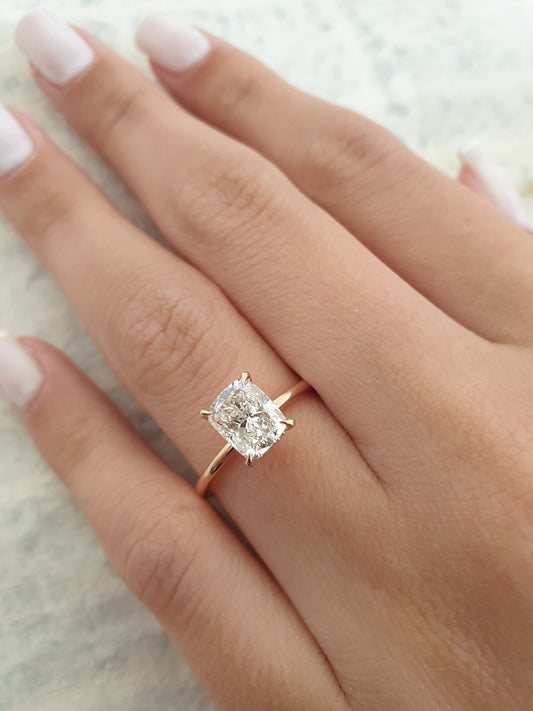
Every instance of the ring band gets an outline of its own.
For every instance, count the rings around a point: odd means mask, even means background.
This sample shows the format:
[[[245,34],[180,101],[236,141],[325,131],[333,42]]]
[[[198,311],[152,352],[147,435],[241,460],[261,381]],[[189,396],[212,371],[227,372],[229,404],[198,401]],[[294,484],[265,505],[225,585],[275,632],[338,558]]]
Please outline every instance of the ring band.
[[[217,397],[208,410],[201,410],[201,416],[209,421],[216,430],[227,440],[227,444],[220,450],[199,478],[196,485],[196,492],[203,497],[219,469],[238,451],[245,459],[247,466],[251,466],[256,459],[262,456],[281,436],[286,430],[294,427],[294,420],[285,418],[280,408],[298,395],[312,387],[306,381],[301,380],[272,401],[258,386],[253,383],[249,373],[245,370],[240,378],[232,382]]]

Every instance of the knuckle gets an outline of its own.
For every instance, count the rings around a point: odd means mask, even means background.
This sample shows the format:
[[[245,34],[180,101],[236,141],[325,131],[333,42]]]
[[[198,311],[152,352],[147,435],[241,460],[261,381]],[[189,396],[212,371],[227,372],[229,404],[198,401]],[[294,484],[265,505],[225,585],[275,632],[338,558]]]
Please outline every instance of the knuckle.
[[[504,532],[511,547],[522,546],[524,539],[530,547],[532,534],[531,523],[527,524],[524,508],[524,501],[533,500],[533,487],[529,473],[532,467],[531,446],[533,442],[533,432],[517,406],[514,398],[508,399],[499,389],[494,387],[494,377],[487,381],[480,376],[478,383],[471,377],[468,391],[464,387],[456,406],[448,409],[442,422],[441,432],[451,444],[448,454],[454,477],[456,471],[466,468],[470,475],[461,481],[460,487],[453,494],[455,500],[459,492],[461,503],[470,513],[474,506],[478,515],[469,520],[468,525],[477,530],[492,531],[499,536],[503,546]]]
[[[102,432],[103,426],[102,422],[104,418],[95,417],[95,411],[79,406],[75,408],[68,408],[68,415],[60,418],[55,417],[53,430],[42,444],[42,449],[44,457],[60,478],[68,485],[73,478],[81,475],[82,470],[93,467],[98,459],[100,450],[99,443],[106,433]],[[42,425],[44,431],[50,432],[50,426],[47,422]],[[49,413],[45,412],[42,417],[49,419]],[[90,423],[89,428],[86,423]]]
[[[347,111],[328,124],[328,131],[317,132],[313,138],[307,142],[306,152],[303,162],[302,174],[308,181],[318,181],[321,187],[329,191],[349,181],[353,190],[353,182],[359,174],[366,182],[369,178],[369,173],[374,171],[397,156],[402,144],[389,131],[351,112]]]
[[[119,566],[121,576],[132,591],[146,606],[160,614],[170,610],[183,611],[189,604],[198,588],[198,584],[193,584],[199,551],[197,543],[199,537],[197,513],[191,504],[182,502],[174,507],[159,501],[148,512],[145,507],[141,508],[127,539]],[[144,523],[140,523],[141,517]]]
[[[248,234],[260,225],[268,224],[276,212],[279,183],[278,171],[273,166],[245,152],[236,151],[234,156],[210,157],[209,165],[201,165],[194,176],[190,176],[180,195],[179,204],[175,207],[185,219],[190,229],[198,238],[199,246],[212,248],[218,244],[227,251],[228,243],[225,237],[233,236],[230,244],[242,246],[242,240],[238,239],[239,235]]]
[[[43,178],[31,182],[25,191],[25,209],[18,223],[18,231],[31,243],[41,242],[69,232],[69,227],[73,225],[78,208],[77,193],[75,189],[59,185],[51,185]]]
[[[223,83],[217,95],[219,100],[219,104],[224,110],[224,115],[232,114],[236,116],[241,113],[247,110],[247,105],[255,94],[260,94],[263,89],[263,80],[254,67],[249,69],[241,68],[238,78],[230,82]]]
[[[86,118],[87,133],[97,133],[100,145],[105,147],[116,141],[116,137],[121,134],[126,135],[125,126],[140,121],[146,114],[149,103],[148,88],[142,84],[134,88],[124,88],[121,82],[106,82],[106,89],[99,92],[99,100],[93,104],[93,110],[88,112]]]
[[[217,315],[215,298],[210,298],[213,289],[207,286],[200,293],[184,292],[173,297],[162,293],[155,287],[143,287],[125,303],[120,303],[115,307],[111,327],[120,361],[126,365],[126,369],[134,378],[137,385],[154,393],[166,392],[172,379],[183,382],[197,379],[208,370],[215,355],[213,334],[216,330]]]

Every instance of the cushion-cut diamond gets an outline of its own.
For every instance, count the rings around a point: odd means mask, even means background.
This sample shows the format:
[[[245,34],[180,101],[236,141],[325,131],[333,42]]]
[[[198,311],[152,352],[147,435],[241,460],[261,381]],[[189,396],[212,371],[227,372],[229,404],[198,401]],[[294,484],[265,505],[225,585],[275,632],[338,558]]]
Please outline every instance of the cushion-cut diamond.
[[[286,418],[281,411],[267,395],[250,380],[244,381],[237,379],[224,389],[210,406],[208,420],[217,431],[243,456],[248,456],[253,460],[262,456],[283,433],[287,425],[282,421]]]

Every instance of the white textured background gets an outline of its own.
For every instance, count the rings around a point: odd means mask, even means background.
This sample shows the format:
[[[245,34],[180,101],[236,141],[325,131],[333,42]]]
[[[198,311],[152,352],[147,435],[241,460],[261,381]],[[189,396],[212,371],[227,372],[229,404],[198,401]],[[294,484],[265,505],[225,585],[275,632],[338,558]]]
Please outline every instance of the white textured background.
[[[456,146],[467,137],[478,135],[506,167],[525,196],[533,192],[533,2],[527,0],[301,0],[176,0],[156,5],[247,48],[302,88],[359,110],[388,126],[416,151],[451,175],[457,171]],[[212,707],[154,619],[117,579],[71,497],[39,458],[8,405],[0,401],[0,711],[200,711]],[[144,436],[182,472],[185,468],[177,453],[113,378],[73,312],[46,273],[8,225],[0,219],[0,326],[13,332],[41,336],[63,349],[130,415]],[[23,0],[2,0],[0,7],[0,100],[29,113],[89,174],[134,221],[151,231],[149,220],[124,187],[64,123],[33,84],[25,61],[11,40],[16,20],[34,4]],[[136,24],[149,7],[147,0],[73,0],[48,4],[65,19],[86,28],[147,72],[145,60],[135,48],[132,39]]]

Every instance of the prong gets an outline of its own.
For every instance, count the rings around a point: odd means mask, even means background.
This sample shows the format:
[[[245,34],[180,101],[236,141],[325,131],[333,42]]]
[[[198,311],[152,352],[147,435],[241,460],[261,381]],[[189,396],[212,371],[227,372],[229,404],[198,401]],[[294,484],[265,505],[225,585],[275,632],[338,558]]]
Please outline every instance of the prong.
[[[210,415],[211,414],[209,410],[202,409],[200,412],[202,418],[207,419]]]
[[[247,467],[251,467],[253,464],[253,459],[251,454],[247,454],[245,462]]]
[[[243,383],[247,382],[248,381],[252,381],[251,377],[249,372],[245,371],[243,371],[240,378]]]
[[[294,419],[290,418],[285,418],[287,419],[281,420],[281,423],[285,424],[286,428],[287,429],[288,429],[292,428],[295,424],[295,423]]]

